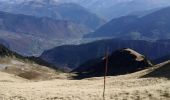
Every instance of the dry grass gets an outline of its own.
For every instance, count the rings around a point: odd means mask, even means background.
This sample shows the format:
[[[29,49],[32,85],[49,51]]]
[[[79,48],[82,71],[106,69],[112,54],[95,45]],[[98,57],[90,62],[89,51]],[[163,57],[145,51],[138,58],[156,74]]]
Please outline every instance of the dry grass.
[[[16,99],[17,100],[102,100],[103,79],[104,78],[92,78],[90,79],[80,80],[76,80],[58,79],[49,81],[31,82],[17,82],[13,83],[9,82],[0,82],[0,98],[2,98],[5,100],[10,100],[12,97],[12,100]],[[170,83],[168,80],[164,79],[157,79],[153,78],[139,79],[132,78],[128,79],[126,77],[128,76],[121,76],[121,80],[120,77],[108,77],[107,79],[106,94],[106,100],[162,100],[168,100],[170,95]]]
[[[91,78],[80,80],[69,80],[65,78],[43,81],[39,81],[35,82],[26,80],[17,76],[0,72],[0,100],[103,100],[102,96],[103,86],[103,78],[101,77]],[[159,67],[155,68],[153,68],[145,70],[131,74],[118,76],[109,76],[107,77],[106,88],[106,100],[170,100],[170,81],[166,78],[148,78],[150,77],[144,78],[139,78],[145,75],[158,69]],[[66,75],[62,75],[57,77],[62,77]],[[27,72],[26,77],[28,74]]]
[[[62,75],[64,74],[60,72],[50,68],[43,66],[27,61],[23,61],[16,58],[7,58],[9,57],[0,59],[1,62],[4,62],[2,63],[0,63],[0,67],[1,67],[0,71],[1,71],[18,76],[28,79],[36,81],[44,80],[48,80],[60,78],[68,78],[68,75],[66,74]],[[64,77],[59,77],[59,76],[63,76]]]

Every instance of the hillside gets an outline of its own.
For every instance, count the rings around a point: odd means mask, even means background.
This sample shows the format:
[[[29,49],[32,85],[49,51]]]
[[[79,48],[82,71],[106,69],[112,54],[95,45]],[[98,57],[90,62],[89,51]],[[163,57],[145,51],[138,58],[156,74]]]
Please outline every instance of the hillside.
[[[0,77],[0,82],[25,82],[29,81],[29,80],[16,76],[12,74],[10,74],[0,71],[1,79]]]
[[[26,80],[47,80],[59,78],[67,78],[67,77],[66,73],[65,76],[62,71],[53,66],[46,62],[38,58],[30,57],[24,57],[16,53],[11,51],[2,45],[0,45],[0,58],[1,56],[0,63],[0,72],[4,72],[8,73],[17,77],[21,77]]]
[[[93,33],[89,34],[90,35],[85,35],[85,37],[93,38],[102,37],[111,37],[115,38],[132,39],[145,39],[145,40],[149,39],[153,40],[158,39],[169,39],[169,35],[170,31],[169,28],[170,24],[169,20],[170,14],[169,16],[170,11],[170,7],[166,7],[168,8],[164,8],[152,13],[142,17],[131,17],[127,16],[111,20],[111,21],[102,26]]]
[[[151,42],[147,41],[139,40],[126,40],[110,39],[106,39],[108,40],[103,40],[85,44],[77,45],[66,45],[57,47],[50,50],[45,51],[40,57],[46,61],[59,66],[62,67],[64,66],[73,69],[77,67],[83,63],[91,59],[99,58],[103,56],[104,56],[106,48],[109,48],[109,51],[110,53],[116,50],[124,48],[130,48],[144,55],[151,60],[153,60],[159,58],[168,54],[170,54],[169,48],[170,46],[170,42],[169,40],[160,42],[160,41]]]
[[[26,80],[21,79],[23,78],[14,77],[11,75],[3,73],[0,72],[0,75],[3,75],[3,77],[0,77],[0,98],[5,100],[12,99],[26,99],[40,100],[44,99],[46,100],[50,99],[77,100],[88,100],[86,99],[93,100],[103,100],[102,94],[103,92],[103,77],[97,77],[79,80],[75,80],[59,79],[47,81],[29,82]],[[140,78],[142,77],[157,70],[161,73],[163,77],[165,72],[158,69],[162,66],[169,65],[169,61],[167,64],[167,62],[161,64],[156,67],[151,68],[138,72],[130,74],[118,76],[110,76],[106,78],[106,100],[111,100],[116,99],[120,100],[125,99],[132,100],[137,99],[148,100],[169,100],[170,96],[170,82],[167,78],[161,77],[151,77],[149,76],[144,78]],[[9,78],[5,78],[7,80],[4,80],[4,77],[8,77]],[[168,72],[169,70],[170,69],[166,70]]]
[[[126,74],[131,73],[148,68],[149,67],[153,66],[151,62],[144,56],[133,50],[128,48],[124,49],[118,50],[112,53],[108,56],[108,62],[107,75],[109,76],[113,76]],[[104,76],[106,63],[106,57],[101,57],[103,58],[93,59],[95,60],[90,60],[84,63],[77,68],[72,71],[75,72],[79,75],[78,76],[77,78],[84,78],[93,77]]]

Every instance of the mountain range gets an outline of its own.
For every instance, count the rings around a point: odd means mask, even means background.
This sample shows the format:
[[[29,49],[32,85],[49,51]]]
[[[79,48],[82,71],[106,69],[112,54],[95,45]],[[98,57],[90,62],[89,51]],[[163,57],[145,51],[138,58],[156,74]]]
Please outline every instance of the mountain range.
[[[87,9],[79,5],[74,3],[58,2],[54,0],[0,0],[1,5],[0,8],[0,37],[1,43],[5,43],[6,47],[8,45],[9,48],[23,55],[28,56],[33,56],[31,55],[39,56],[44,50],[52,48],[56,46],[62,45],[65,44],[73,44],[79,42],[83,35],[90,32],[94,30],[100,26],[106,21],[91,12]]]
[[[85,37],[92,38],[99,38],[105,37],[114,38],[131,39],[145,39],[143,40],[151,39],[149,40],[169,39],[170,37],[170,31],[169,29],[170,23],[169,19],[170,15],[170,7],[168,7],[159,10],[147,15],[142,17],[132,16],[126,16],[114,19],[97,29],[96,31],[91,33],[92,34],[85,35]]]
[[[60,45],[67,42],[65,39],[77,39],[82,37],[82,35],[89,31],[88,29],[82,26],[69,21],[61,20],[56,20],[48,18],[43,17],[41,18],[19,14],[13,14],[5,12],[0,12],[0,39],[4,41],[6,41],[2,43],[7,43],[11,49],[20,53],[24,55],[31,55],[40,53],[45,49],[47,49],[54,46]],[[44,42],[44,41],[48,39],[48,41]]]
[[[127,48],[131,48],[145,55],[149,58],[153,60],[164,56],[169,55],[169,40],[163,41],[159,41],[159,39],[169,39],[169,35],[170,31],[169,28],[170,24],[169,19],[170,7],[162,8],[168,5],[163,2],[157,3],[146,0],[148,3],[145,10],[143,6],[144,2],[140,0],[136,1],[132,0],[119,1],[115,1],[114,7],[118,7],[116,5],[126,4],[135,6],[134,8],[139,8],[131,12],[138,12],[143,11],[152,10],[151,12],[146,14],[143,16],[138,16],[132,15],[115,18],[103,25],[102,25],[105,21],[101,18],[89,11],[84,5],[89,5],[89,9],[91,9],[90,5],[94,5],[103,4],[103,7],[106,6],[102,1],[96,1],[90,2],[84,1],[68,1],[40,0],[12,1],[10,0],[6,1],[0,0],[2,5],[0,8],[0,17],[0,42],[12,50],[16,51],[16,52],[26,56],[30,56],[34,55],[38,56],[42,53],[40,57],[48,62],[61,67],[67,67],[72,69],[76,68],[83,63],[91,59],[102,57],[104,52],[108,46],[110,50],[110,53],[115,50],[127,47]],[[90,38],[96,39],[97,38],[114,38],[116,39],[111,39],[93,42],[91,43],[76,45],[64,45],[67,44],[75,44],[75,40],[79,42],[84,35],[83,41]],[[114,6],[108,2],[112,2],[114,1],[107,1],[108,6],[109,7]],[[149,5],[155,5],[154,7],[150,7]],[[81,2],[84,2],[83,5],[81,5]],[[113,12],[115,10],[108,10]],[[138,4],[142,4],[138,7]],[[102,5],[98,5],[101,7],[102,9]],[[124,8],[127,6],[121,6]]]
[[[162,62],[170,60],[170,55],[165,55],[167,56],[164,56],[154,60],[154,62],[158,64]]]
[[[78,40],[87,41],[92,41],[92,39],[86,39],[89,38],[94,38],[94,40],[97,38],[107,38],[130,39],[139,39],[146,40],[165,39],[169,38],[169,21],[168,21],[170,9],[169,7],[161,9],[159,7],[151,11],[153,13],[140,17],[132,15],[130,16],[125,16],[118,18],[112,20],[105,24],[104,23],[105,21],[85,8],[80,6],[78,1],[70,1],[38,0],[28,0],[24,1],[22,0],[18,1],[18,0],[14,1],[8,0],[9,1],[0,0],[1,4],[0,10],[7,11],[5,12],[1,11],[0,28],[0,40],[3,40],[2,44],[3,43],[11,49],[23,55],[30,56],[34,55],[38,56],[45,50],[53,48],[60,45],[69,44],[82,43]],[[79,1],[86,5],[91,5],[96,2],[96,6],[103,1],[96,1],[90,2],[84,1]],[[115,1],[115,4],[125,3],[132,2],[144,2],[142,1],[128,1]],[[160,4],[164,5],[163,1],[162,3],[158,3],[158,7]],[[154,2],[147,1],[151,4]],[[115,10],[108,10],[113,12]],[[83,35],[85,38],[81,39]],[[17,42],[21,40],[23,42]],[[106,1],[109,2],[114,2],[112,1]],[[87,4],[91,2],[92,4]],[[157,5],[157,3],[153,4]],[[48,39],[48,41],[45,40]]]
[[[136,12],[148,12],[153,9],[161,8],[169,6],[170,4],[169,0],[156,0],[158,1],[150,0],[106,0],[108,1],[104,0],[0,0],[1,4],[1,6],[0,8],[8,9],[9,12],[13,7],[11,6],[2,6],[3,5],[7,5],[12,4],[17,5],[15,9],[17,12],[17,9],[21,9],[19,10],[20,14],[22,9],[23,9],[22,13],[24,13],[28,14],[29,13],[24,12],[29,10],[24,8],[26,8],[32,6],[31,8],[35,9],[34,13],[32,12],[34,11],[29,11],[31,15],[32,14],[38,14],[38,16],[40,16],[44,15],[49,17],[56,16],[59,18],[64,17],[66,16],[61,13],[60,15],[60,12],[62,9],[58,12],[56,11],[58,10],[53,11],[51,10],[63,4],[64,4],[64,8],[65,9],[69,8],[71,10],[66,10],[73,13],[75,13],[71,11],[72,7],[75,8],[75,5],[74,7],[69,5],[68,7],[68,3],[71,4],[69,3],[76,5],[79,9],[78,5],[83,7],[87,9],[88,11],[92,12],[105,19],[108,20],[115,18],[122,17],[120,16],[130,15]],[[82,21],[80,20],[79,21],[75,21],[79,23]],[[49,9],[44,9],[44,7],[46,7]],[[43,9],[39,9],[40,6]],[[56,8],[58,9],[59,7],[60,10],[60,6]],[[70,18],[74,20],[76,19],[72,18]],[[67,4],[67,8],[66,6],[65,4]],[[63,9],[63,6],[61,7]],[[9,4],[4,4],[7,3]],[[48,12],[48,16],[47,14]],[[74,17],[76,17],[75,15]],[[68,19],[70,19],[69,17]],[[93,24],[92,22],[91,24]],[[28,6],[25,6],[26,5]],[[43,10],[45,11],[42,11]],[[38,12],[39,11],[41,12]]]
[[[67,2],[73,2],[83,6],[86,8],[87,8],[93,12],[107,19],[111,19],[116,18],[127,15],[132,14],[135,12],[146,11],[148,11],[152,9],[166,7],[170,5],[170,4],[169,0],[155,0],[157,1],[153,0],[58,0],[59,3],[60,1]]]
[[[66,20],[71,21],[75,23],[79,24],[89,29],[93,30],[97,28],[105,22],[105,21],[96,15],[89,11],[85,8],[77,4],[73,3],[64,3],[58,2],[54,0],[28,0],[24,1],[24,0],[13,2],[10,0],[8,1],[1,1],[0,0],[1,4],[0,10],[12,13],[19,14],[29,15],[39,17],[46,17],[51,18],[57,20]],[[10,3],[11,2],[13,3]]]
[[[129,40],[111,39],[107,39],[105,40],[96,41],[94,42],[85,44],[77,45],[67,45],[61,46],[48,50],[44,51],[40,57],[41,58],[46,61],[55,65],[57,65],[60,67],[68,67],[72,69],[74,69],[78,67],[83,63],[91,59],[99,58],[105,55],[106,50],[107,48],[109,49],[109,53],[113,52],[118,49],[126,48],[130,48],[140,53],[145,55],[147,59],[153,60],[170,54],[169,48],[170,46],[170,41],[168,40],[163,41],[158,41],[152,42],[154,41],[135,40]]]

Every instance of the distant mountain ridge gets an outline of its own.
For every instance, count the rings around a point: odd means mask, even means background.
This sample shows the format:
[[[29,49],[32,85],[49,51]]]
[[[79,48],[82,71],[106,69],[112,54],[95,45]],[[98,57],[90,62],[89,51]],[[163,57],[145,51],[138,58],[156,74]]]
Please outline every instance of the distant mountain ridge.
[[[147,11],[152,9],[165,7],[170,6],[170,4],[169,0],[155,0],[157,1],[151,0],[63,0],[65,1],[61,0],[57,0],[60,2],[60,1],[73,2],[81,5],[84,6],[84,7],[89,9],[93,12],[107,19],[119,18],[117,17],[119,17],[128,15],[134,12]]]
[[[160,42],[158,41],[152,42],[141,40],[123,40],[113,39],[109,39],[107,40],[95,41],[95,42],[79,45],[66,45],[57,47],[50,50],[45,51],[40,57],[46,61],[57,65],[62,67],[64,66],[74,69],[79,66],[83,63],[91,59],[99,58],[103,56],[104,56],[106,48],[109,48],[109,51],[110,53],[118,49],[127,48],[131,48],[136,51],[144,55],[148,58],[152,60],[160,57],[165,56],[170,53],[169,49],[170,45],[170,41],[164,41]]]
[[[78,25],[68,21],[56,20],[51,19],[47,18],[39,18],[31,16],[29,16],[18,14],[13,14],[2,12],[0,12],[0,20],[1,18],[0,26],[0,30],[3,30],[17,33],[18,34],[28,34],[36,36],[44,37],[49,36],[46,38],[54,38],[52,37],[61,38],[69,38],[73,37],[76,38],[76,35],[73,34],[75,34],[79,35],[83,33],[83,30],[81,30],[81,26]],[[69,37],[66,37],[67,36]]]
[[[46,17],[51,18],[57,20],[66,20],[71,21],[78,24],[83,25],[87,28],[93,30],[97,28],[105,22],[104,20],[100,18],[95,14],[92,13],[85,8],[77,4],[73,3],[61,3],[54,0],[27,0],[25,1],[21,1],[18,3],[14,3],[2,2],[2,6],[0,8],[1,11],[4,11],[17,14],[22,14],[34,16],[39,17]]]
[[[3,39],[11,48],[11,49],[16,51],[24,55],[33,55],[35,51],[35,53],[41,53],[44,49],[48,49],[54,46],[60,45],[68,41],[65,39],[76,39],[81,38],[83,34],[89,31],[89,30],[82,26],[69,21],[60,20],[56,20],[48,18],[42,17],[44,18],[38,18],[33,16],[29,16],[20,14],[13,14],[5,12],[1,12],[0,10],[0,39]],[[44,41],[48,39],[48,41],[44,42]]]
[[[157,59],[153,60],[153,62],[157,64],[170,60],[170,54],[167,55],[162,57],[161,57]]]
[[[143,17],[127,16],[115,19],[114,19],[106,24],[102,26],[94,32],[90,34],[85,36],[86,37],[92,38],[103,37],[123,38],[132,39],[151,39],[153,40],[158,39],[156,40],[163,39],[169,39],[170,37],[170,28],[169,30],[170,23],[169,19],[170,15],[169,16],[170,11],[170,7],[166,7],[168,8],[164,8],[150,14]]]
[[[0,5],[1,3],[0,10],[0,38],[4,39],[11,49],[23,55],[30,56],[34,55],[35,56],[39,56],[44,50],[48,49],[65,44],[74,44],[78,42],[82,38],[83,34],[89,33],[90,32],[97,28],[105,22],[104,20],[99,17],[95,14],[92,13],[85,8],[80,6],[80,5],[73,3],[64,3],[62,2],[60,3],[54,0],[0,0]]]
[[[38,2],[38,4],[48,4],[57,5],[65,3],[74,3],[80,5],[94,13],[95,13],[100,16],[108,20],[119,17],[128,15],[134,12],[139,12],[148,11],[152,9],[160,8],[170,6],[170,4],[169,0],[159,0],[155,1],[151,0],[106,0],[108,1],[104,0],[4,0],[0,0],[0,2],[14,4],[19,4],[33,2]]]
[[[125,16],[118,18],[114,19],[111,21],[102,26],[93,32],[84,36],[86,38],[100,38],[98,37],[102,38],[105,37],[103,38],[112,37],[114,38],[123,36],[128,33],[125,33],[128,29],[132,27],[133,23],[135,23],[138,19],[138,17],[136,16]]]

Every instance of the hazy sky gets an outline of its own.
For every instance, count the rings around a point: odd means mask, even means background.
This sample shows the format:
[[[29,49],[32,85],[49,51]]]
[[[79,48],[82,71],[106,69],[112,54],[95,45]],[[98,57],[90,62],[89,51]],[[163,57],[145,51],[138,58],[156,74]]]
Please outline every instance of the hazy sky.
[[[142,2],[148,3],[159,4],[163,4],[170,3],[170,0],[55,0],[53,1],[66,2],[73,2],[84,3],[88,4],[87,3],[91,4],[96,3],[109,3],[107,4],[111,3],[114,4],[115,3],[130,2],[130,1],[137,2],[141,3],[139,2],[144,3]],[[0,0],[0,1],[11,2],[17,2],[32,1],[36,1],[34,0]],[[39,1],[47,1],[45,0],[36,0]]]

